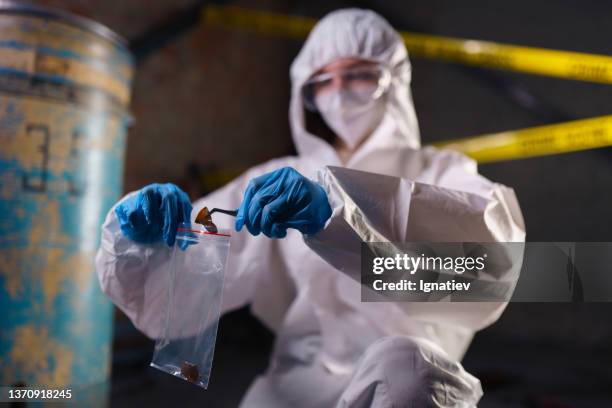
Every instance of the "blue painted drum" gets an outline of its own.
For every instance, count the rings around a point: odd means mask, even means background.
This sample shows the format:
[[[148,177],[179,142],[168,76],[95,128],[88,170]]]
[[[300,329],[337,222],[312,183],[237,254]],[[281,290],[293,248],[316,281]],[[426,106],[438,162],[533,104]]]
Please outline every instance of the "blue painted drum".
[[[127,111],[133,67],[132,57],[120,38],[99,24],[58,11],[2,1],[0,7],[0,308],[0,385],[24,384],[28,386],[63,387],[72,388],[74,398],[101,402],[109,376],[112,327],[112,306],[99,289],[93,263],[103,217],[120,195],[126,132],[130,119]]]

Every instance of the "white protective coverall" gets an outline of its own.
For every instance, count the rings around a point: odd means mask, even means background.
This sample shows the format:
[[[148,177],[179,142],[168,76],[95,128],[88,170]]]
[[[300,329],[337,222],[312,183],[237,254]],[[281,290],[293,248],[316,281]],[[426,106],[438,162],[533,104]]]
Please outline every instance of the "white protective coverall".
[[[480,382],[462,368],[459,363],[475,332],[495,322],[505,307],[505,303],[425,303],[360,303],[359,256],[361,240],[386,241],[492,242],[525,241],[524,222],[513,190],[478,176],[475,162],[455,152],[420,147],[419,133],[410,90],[411,68],[403,41],[385,20],[371,11],[348,9],[331,13],[316,25],[291,67],[292,95],[290,106],[290,125],[299,156],[278,158],[253,168],[229,184],[194,203],[192,220],[202,207],[238,208],[249,179],[287,165],[321,184],[327,192],[333,213],[325,228],[314,236],[305,237],[291,229],[283,240],[251,235],[245,230],[233,232],[223,295],[223,312],[249,304],[253,313],[278,335],[267,373],[255,380],[241,403],[246,407],[474,407],[482,394]],[[380,62],[393,69],[393,78],[387,97],[387,108],[382,122],[343,167],[333,147],[306,130],[301,92],[302,84],[316,71],[337,58],[354,57]],[[169,250],[164,244],[138,245],[122,235],[115,214],[111,209],[103,226],[101,247],[95,259],[102,289],[141,331],[154,339],[161,331],[159,316],[165,304]],[[233,229],[233,218],[221,216],[214,219],[219,227]]]

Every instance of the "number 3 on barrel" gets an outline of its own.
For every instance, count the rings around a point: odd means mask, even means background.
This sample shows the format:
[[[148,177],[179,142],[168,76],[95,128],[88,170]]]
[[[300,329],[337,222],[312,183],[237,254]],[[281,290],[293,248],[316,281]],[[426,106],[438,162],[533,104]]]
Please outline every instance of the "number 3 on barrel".
[[[41,161],[40,170],[35,170],[31,172],[32,174],[23,174],[22,181],[22,186],[24,190],[40,193],[46,191],[47,183],[49,154],[50,134],[48,126],[43,124],[28,124],[26,130],[28,141],[32,140],[32,144],[42,140],[37,150],[41,153]]]

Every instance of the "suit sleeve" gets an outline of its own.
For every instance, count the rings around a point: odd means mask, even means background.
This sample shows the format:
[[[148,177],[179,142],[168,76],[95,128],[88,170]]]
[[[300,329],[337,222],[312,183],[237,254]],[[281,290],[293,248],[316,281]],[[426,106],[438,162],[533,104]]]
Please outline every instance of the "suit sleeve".
[[[457,160],[449,161],[448,155],[442,155],[443,165],[430,164],[429,168],[421,174],[424,182],[336,167],[328,167],[320,171],[318,181],[326,190],[333,213],[323,230],[314,235],[305,237],[305,242],[320,256],[336,268],[360,282],[361,242],[524,242],[525,234],[523,219],[513,189],[489,181],[472,170],[469,159],[465,160],[452,154]],[[506,307],[506,302],[396,302],[397,306],[405,310],[413,319],[457,326],[470,330],[479,330],[495,321]],[[520,271],[520,263],[515,261],[509,262],[510,254],[497,254],[505,263],[505,267],[499,268],[488,279],[491,284],[498,284],[513,290]]]

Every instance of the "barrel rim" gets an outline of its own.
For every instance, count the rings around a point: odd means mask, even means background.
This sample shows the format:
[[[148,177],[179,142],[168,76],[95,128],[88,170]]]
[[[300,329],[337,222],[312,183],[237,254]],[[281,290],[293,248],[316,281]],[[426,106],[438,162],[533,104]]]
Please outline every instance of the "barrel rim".
[[[26,2],[11,0],[0,0],[0,13],[32,15],[62,21],[88,31],[116,44],[125,49],[129,53],[128,43],[123,37],[104,25],[88,18],[55,8],[37,5]]]

